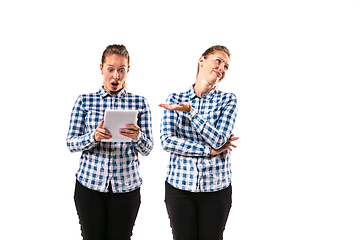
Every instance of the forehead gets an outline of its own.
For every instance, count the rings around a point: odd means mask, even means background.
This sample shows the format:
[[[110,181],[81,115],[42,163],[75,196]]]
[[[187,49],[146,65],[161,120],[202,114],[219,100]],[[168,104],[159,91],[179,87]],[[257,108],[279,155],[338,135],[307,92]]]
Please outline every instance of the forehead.
[[[111,65],[120,65],[118,66],[126,65],[128,64],[127,59],[126,57],[118,55],[119,54],[112,54],[105,57],[105,59],[104,64]]]
[[[231,63],[230,62],[230,59],[226,53],[220,50],[216,50],[212,55],[214,55],[216,57],[220,58],[227,64]]]

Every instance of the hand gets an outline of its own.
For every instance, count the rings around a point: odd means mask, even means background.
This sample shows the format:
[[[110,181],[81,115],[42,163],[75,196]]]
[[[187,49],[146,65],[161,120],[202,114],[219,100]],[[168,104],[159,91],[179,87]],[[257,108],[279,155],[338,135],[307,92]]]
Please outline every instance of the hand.
[[[108,139],[112,138],[111,133],[105,129],[103,128],[104,120],[102,120],[100,124],[97,127],[95,131],[94,137],[95,141],[100,142],[102,138],[103,139]]]
[[[120,129],[119,132],[122,135],[130,138],[134,140],[137,138],[140,132],[140,127],[138,125],[134,124],[129,124],[125,126],[128,128],[124,129]]]
[[[217,155],[227,150],[228,150],[232,151],[232,147],[236,148],[237,146],[232,143],[234,141],[239,139],[239,137],[234,137],[234,134],[232,134],[227,142],[220,148],[216,150],[216,149],[211,148],[210,155]]]
[[[186,103],[179,103],[179,105],[173,105],[163,104],[159,104],[159,106],[164,108],[170,111],[174,111],[172,110],[179,111],[183,111],[189,113],[192,109],[192,107],[189,102],[184,102]]]

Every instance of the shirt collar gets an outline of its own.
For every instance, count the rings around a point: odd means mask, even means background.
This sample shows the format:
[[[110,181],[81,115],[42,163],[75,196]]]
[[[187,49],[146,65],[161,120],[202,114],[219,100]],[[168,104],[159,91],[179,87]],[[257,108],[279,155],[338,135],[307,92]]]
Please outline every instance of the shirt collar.
[[[100,94],[101,98],[105,98],[110,96],[111,98],[111,96],[116,97],[123,97],[127,94],[127,90],[125,88],[118,92],[113,95],[112,95],[105,91],[103,87],[100,88],[98,93]]]
[[[202,98],[207,99],[207,100],[211,100],[215,95],[218,91],[217,86],[214,88],[209,92],[205,94]],[[195,97],[201,98],[195,91],[194,88],[195,84],[194,84],[190,87],[189,91],[189,95],[190,99],[192,99],[197,98]]]

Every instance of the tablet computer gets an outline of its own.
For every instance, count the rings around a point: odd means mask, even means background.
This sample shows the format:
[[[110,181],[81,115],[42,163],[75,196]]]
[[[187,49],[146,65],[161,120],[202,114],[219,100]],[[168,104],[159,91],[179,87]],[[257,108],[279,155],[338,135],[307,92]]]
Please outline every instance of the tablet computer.
[[[130,142],[133,140],[132,139],[124,136],[119,133],[120,128],[126,128],[127,123],[128,124],[137,124],[137,119],[138,111],[136,110],[106,110],[105,112],[104,119],[104,123],[103,127],[106,129],[111,133],[112,137],[111,139],[103,139],[100,141],[105,142]]]

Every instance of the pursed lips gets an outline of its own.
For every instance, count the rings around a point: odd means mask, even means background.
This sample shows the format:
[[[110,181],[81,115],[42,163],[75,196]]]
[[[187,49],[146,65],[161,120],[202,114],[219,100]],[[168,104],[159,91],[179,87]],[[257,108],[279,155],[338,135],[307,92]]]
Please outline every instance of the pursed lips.
[[[221,76],[223,75],[219,72],[215,71],[214,72],[218,77],[219,78],[223,77]]]

